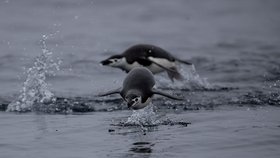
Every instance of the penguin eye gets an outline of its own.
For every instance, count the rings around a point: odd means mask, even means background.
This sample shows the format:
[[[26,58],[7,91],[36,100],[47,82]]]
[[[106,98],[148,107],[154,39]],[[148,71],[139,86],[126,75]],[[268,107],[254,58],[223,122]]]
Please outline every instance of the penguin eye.
[[[138,102],[139,99],[137,98],[135,98],[135,102]]]
[[[119,60],[115,59],[114,58],[114,62],[117,62]]]

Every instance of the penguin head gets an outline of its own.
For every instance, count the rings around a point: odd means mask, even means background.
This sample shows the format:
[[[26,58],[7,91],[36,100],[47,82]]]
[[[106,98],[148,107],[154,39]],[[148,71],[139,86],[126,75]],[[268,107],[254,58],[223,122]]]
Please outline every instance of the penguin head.
[[[140,105],[142,103],[142,99],[141,95],[133,94],[128,94],[125,98],[125,99],[127,103],[128,108],[137,109],[138,105]]]
[[[124,66],[125,63],[126,65],[126,60],[124,56],[120,55],[116,55],[112,56],[109,58],[100,62],[102,65],[107,66],[116,67],[120,67]]]

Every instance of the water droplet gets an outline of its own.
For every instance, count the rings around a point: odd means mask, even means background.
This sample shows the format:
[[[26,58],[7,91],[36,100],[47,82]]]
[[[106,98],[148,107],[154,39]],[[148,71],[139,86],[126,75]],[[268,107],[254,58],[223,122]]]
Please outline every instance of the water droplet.
[[[53,93],[49,91],[48,84],[46,81],[46,76],[47,74],[51,75],[55,75],[55,70],[59,70],[59,62],[55,62],[52,58],[52,52],[48,50],[45,41],[47,38],[47,36],[43,34],[43,39],[41,40],[42,48],[42,53],[40,56],[36,57],[35,61],[32,67],[28,68],[26,72],[27,76],[19,96],[15,101],[11,102],[8,106],[7,111],[20,111],[22,112],[27,111],[38,110],[40,111],[42,106],[44,106],[44,103],[47,102],[52,101],[54,97]],[[46,109],[46,106],[41,109]]]

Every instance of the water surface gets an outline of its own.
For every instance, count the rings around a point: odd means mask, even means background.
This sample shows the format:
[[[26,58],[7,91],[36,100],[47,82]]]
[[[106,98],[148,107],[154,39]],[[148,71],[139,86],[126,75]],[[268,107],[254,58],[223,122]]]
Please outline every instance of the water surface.
[[[280,144],[279,126],[280,84],[280,51],[279,22],[280,4],[277,0],[255,0],[241,1],[219,0],[209,1],[181,0],[131,1],[125,0],[116,2],[112,0],[99,1],[91,0],[75,1],[33,0],[19,1],[7,0],[0,2],[0,79],[0,149],[1,157],[133,157],[278,157]],[[118,95],[97,99],[94,94],[119,87],[126,74],[117,69],[100,66],[98,62],[115,53],[120,53],[130,46],[139,43],[155,44],[169,51],[174,55],[183,59],[187,59],[194,63],[195,67],[181,66],[181,71],[185,77],[185,81],[172,84],[165,74],[156,75],[157,88],[172,94],[184,96],[185,101],[176,101],[155,97],[153,103],[158,123],[153,126],[147,127],[120,125],[132,115],[132,111],[128,110]],[[20,112],[6,112],[8,105],[13,109]]]

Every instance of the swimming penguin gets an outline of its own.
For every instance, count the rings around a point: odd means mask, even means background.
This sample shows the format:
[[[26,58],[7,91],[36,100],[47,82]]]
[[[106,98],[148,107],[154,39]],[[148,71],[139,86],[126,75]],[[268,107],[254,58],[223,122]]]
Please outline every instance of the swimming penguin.
[[[183,100],[183,99],[172,96],[163,92],[161,92],[153,88],[155,84],[155,80],[150,70],[144,67],[138,67],[131,70],[126,77],[123,82],[123,87],[116,90],[110,91],[106,93],[97,95],[97,96],[102,97],[100,96],[105,96],[113,94],[120,94],[121,96],[127,103],[128,108],[130,108],[136,110],[141,109],[147,106],[154,94],[162,95],[163,96],[176,100]]]
[[[173,56],[165,50],[159,47],[153,45],[143,44],[139,44],[133,46],[129,48],[121,54],[119,55],[114,55],[105,60],[99,62],[103,65],[119,68],[127,72],[127,73],[134,68],[143,66],[147,68],[154,74],[166,71],[168,75],[172,82],[174,81],[174,78],[178,80],[182,80],[183,78],[181,74],[178,71],[176,67],[176,61],[187,65],[192,65],[192,63],[177,58]]]

